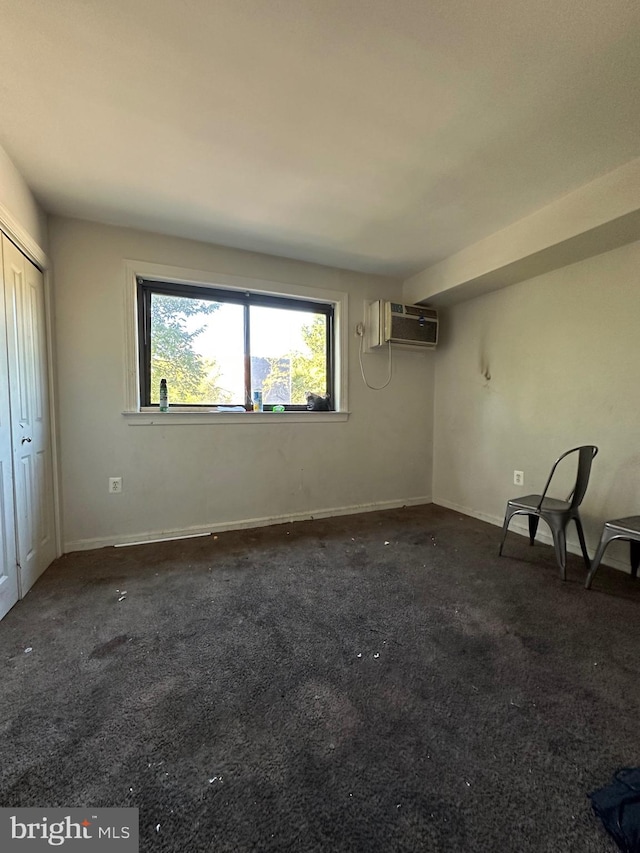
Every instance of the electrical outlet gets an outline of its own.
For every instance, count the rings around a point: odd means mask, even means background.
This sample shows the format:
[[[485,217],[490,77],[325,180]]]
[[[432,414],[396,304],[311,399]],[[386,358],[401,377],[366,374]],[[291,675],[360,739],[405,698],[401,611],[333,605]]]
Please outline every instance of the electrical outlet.
[[[109,490],[108,488],[110,494],[118,494],[122,493],[122,477],[110,477],[109,480]]]
[[[514,474],[513,479],[514,485],[520,486],[524,486],[524,475],[523,471],[514,470]]]
[[[363,322],[358,322],[355,329],[356,336],[361,337],[364,335],[365,328]]]

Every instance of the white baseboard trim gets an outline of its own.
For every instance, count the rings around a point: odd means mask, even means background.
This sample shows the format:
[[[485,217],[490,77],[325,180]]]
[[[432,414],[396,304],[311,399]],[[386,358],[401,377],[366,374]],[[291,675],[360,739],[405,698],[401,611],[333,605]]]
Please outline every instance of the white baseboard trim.
[[[434,497],[432,503],[497,526],[502,527],[504,517],[499,517],[456,504],[443,498]],[[509,527],[509,532],[521,535],[528,539],[528,523],[521,517],[513,517]],[[630,563],[609,557],[605,552],[605,557],[602,561],[602,565],[606,565],[630,575]],[[535,539],[552,546],[553,542],[551,534],[544,522],[539,526]],[[582,553],[577,538],[567,536],[567,551],[582,558]],[[587,550],[593,560],[598,543],[590,543],[587,539]],[[496,539],[496,548],[499,544],[499,539]]]
[[[253,528],[313,519],[342,516],[433,503],[430,495],[339,507],[324,508],[297,513],[227,521],[209,525],[175,529],[158,530],[132,533],[126,536],[121,535],[64,541],[64,553],[102,548],[132,543],[142,544],[160,540],[169,540],[243,529]]]

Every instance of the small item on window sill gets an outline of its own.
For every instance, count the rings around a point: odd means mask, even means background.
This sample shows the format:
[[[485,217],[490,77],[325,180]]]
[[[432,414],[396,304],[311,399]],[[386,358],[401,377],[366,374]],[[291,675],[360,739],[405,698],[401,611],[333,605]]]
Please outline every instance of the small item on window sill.
[[[330,399],[329,395],[323,396],[312,393],[307,393],[307,410],[312,411],[330,411],[331,409]]]
[[[263,412],[263,396],[261,390],[254,390],[252,394],[253,410],[255,412]]]
[[[240,412],[245,413],[246,411],[245,407],[241,406],[219,406],[213,411],[220,412]]]
[[[160,380],[159,405],[159,412],[168,412],[169,408],[168,397],[167,382],[165,378]]]
[[[285,411],[285,407],[282,405],[274,405],[272,409],[273,412],[277,412],[280,413]]]

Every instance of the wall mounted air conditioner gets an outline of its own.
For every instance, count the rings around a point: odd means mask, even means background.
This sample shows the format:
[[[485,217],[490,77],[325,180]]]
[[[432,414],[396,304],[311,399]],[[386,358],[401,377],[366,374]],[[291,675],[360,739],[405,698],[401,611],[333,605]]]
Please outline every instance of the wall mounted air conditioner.
[[[385,345],[389,342],[411,348],[434,348],[438,341],[438,316],[436,310],[421,305],[405,305],[397,303],[379,300],[369,305],[369,347],[379,347]]]

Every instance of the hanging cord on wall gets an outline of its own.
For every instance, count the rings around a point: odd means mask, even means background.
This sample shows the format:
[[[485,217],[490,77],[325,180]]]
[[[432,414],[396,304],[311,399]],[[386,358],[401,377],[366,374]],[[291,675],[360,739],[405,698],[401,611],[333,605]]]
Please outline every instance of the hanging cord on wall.
[[[364,335],[364,327],[359,335],[360,340],[359,345],[359,361],[361,373],[364,383],[369,389],[377,391],[381,390],[387,387],[391,381],[392,377],[392,356],[391,341],[388,341],[388,377],[385,383],[380,386],[374,386],[369,383],[366,377],[362,359]]]

